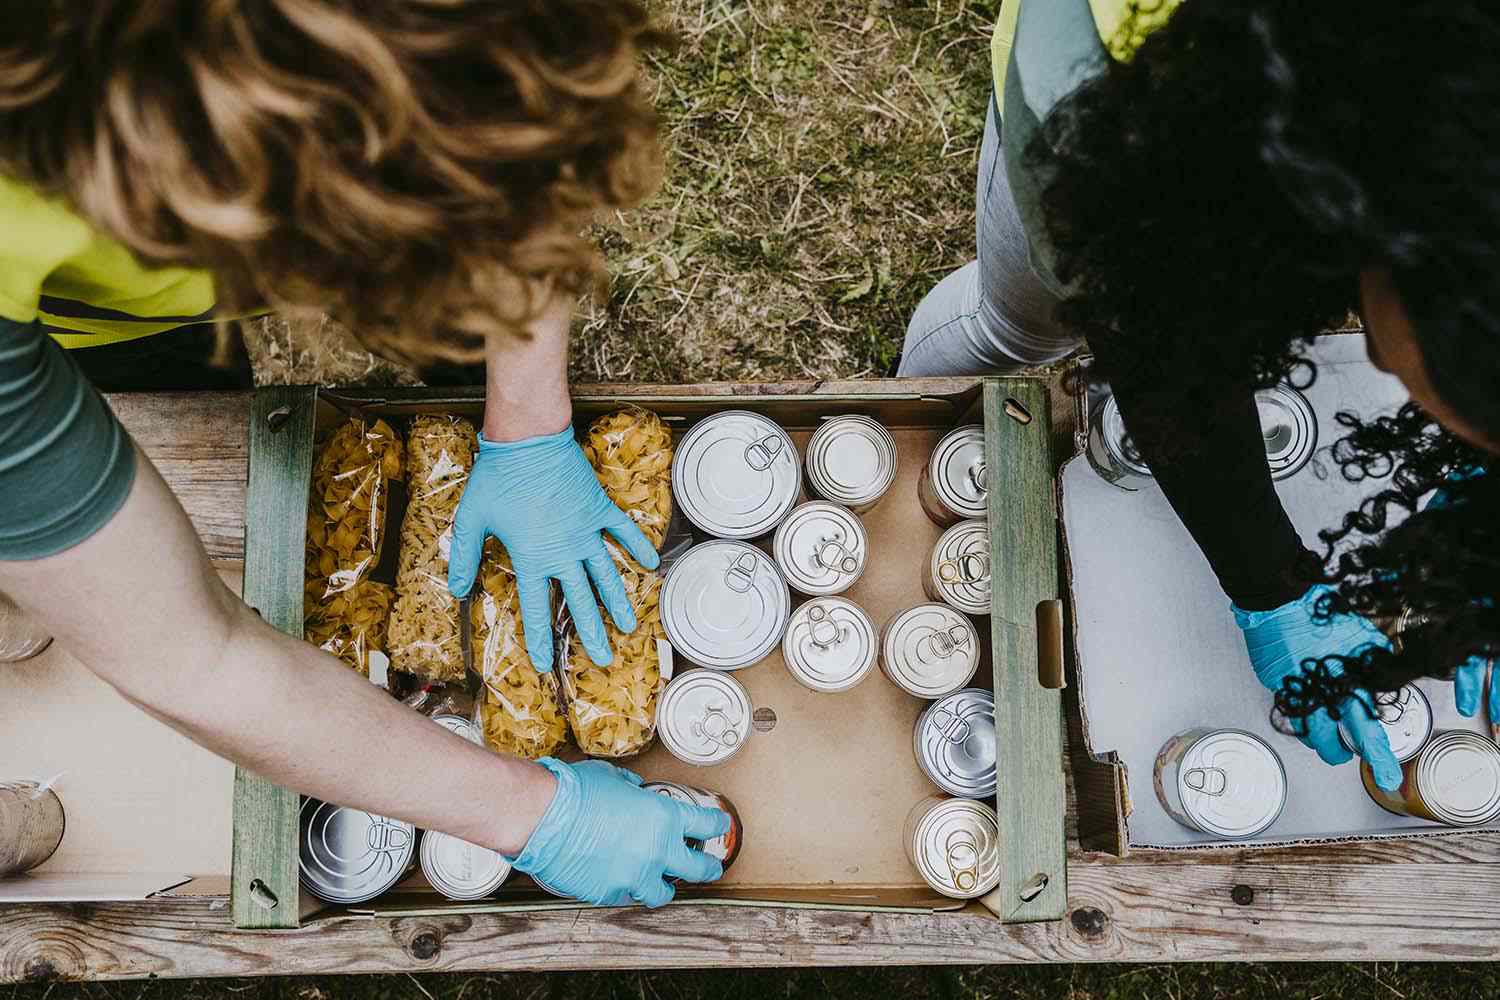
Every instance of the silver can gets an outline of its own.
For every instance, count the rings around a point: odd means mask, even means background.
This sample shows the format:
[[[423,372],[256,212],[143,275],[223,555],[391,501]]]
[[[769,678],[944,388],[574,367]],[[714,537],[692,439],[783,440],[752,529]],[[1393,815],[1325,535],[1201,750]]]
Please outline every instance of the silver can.
[[[1489,824],[1500,818],[1500,750],[1492,740],[1476,732],[1455,730],[1438,732],[1417,755],[1402,764],[1403,780],[1395,791],[1387,791],[1376,784],[1372,768],[1367,761],[1361,761],[1360,773],[1367,792],[1378,805],[1391,812],[1456,827],[1471,827]]]
[[[898,471],[898,455],[895,439],[885,427],[870,418],[857,415],[831,417],[822,423],[807,445],[805,467],[809,492],[823,500],[847,507],[857,513],[863,513],[873,508],[890,488]]]
[[[879,652],[874,626],[867,614],[853,602],[836,596],[810,600],[793,613],[782,647],[787,669],[799,683],[814,691],[835,693],[851,689],[863,680],[875,664]]]
[[[1283,765],[1274,750],[1257,736],[1240,730],[1201,727],[1183,732],[1170,739],[1155,758],[1154,781],[1157,798],[1171,817],[1185,827],[1227,839],[1244,839],[1257,836],[1272,825],[1282,812],[1287,796],[1287,782]]]
[[[16,875],[41,865],[56,852],[64,836],[66,821],[65,811],[59,796],[50,787],[34,781],[0,781],[0,877]]]
[[[760,550],[738,541],[715,540],[701,543],[679,558],[667,573],[660,595],[660,613],[664,630],[674,650],[693,663],[716,670],[734,670],[757,663],[775,648],[785,634],[792,600],[786,583],[774,562]]]
[[[460,715],[449,713],[442,713],[431,716],[431,721],[477,745],[484,745],[484,740],[481,728],[475,721]]]
[[[319,899],[336,904],[354,904],[371,900],[397,885],[411,868],[417,848],[417,834],[414,825],[310,798],[304,798],[300,812],[300,877],[302,886]]]
[[[1413,685],[1407,684],[1392,695],[1383,695],[1375,698],[1375,714],[1386,734],[1392,751],[1398,763],[1403,763],[1415,757],[1429,741],[1434,728],[1434,718],[1431,705],[1423,692]],[[1339,737],[1346,749],[1357,753],[1357,747],[1346,721],[1341,719],[1337,726]],[[1357,707],[1352,711],[1363,711]]]
[[[1125,427],[1124,420],[1114,396],[1110,393],[1095,405],[1091,414],[1086,454],[1090,464],[1105,481],[1125,490],[1138,490],[1153,482],[1152,473],[1138,452]]]
[[[984,803],[969,799],[932,796],[917,803],[909,813],[904,826],[904,842],[909,860],[932,889],[949,898],[970,899],[985,895],[997,886],[1000,878],[998,817],[994,809]]]
[[[702,841],[689,839],[689,845],[720,861],[725,872],[729,870],[738,855],[744,840],[743,825],[737,810],[728,798],[719,793],[695,788],[674,782],[658,781],[643,783],[643,789],[683,803],[721,810],[730,816],[730,828],[725,834]]]
[[[997,789],[997,754],[994,697],[991,692],[977,688],[969,688],[954,693],[929,706],[918,718],[914,728],[914,750],[918,764],[931,781],[945,792],[956,797],[981,799],[993,797]]]
[[[918,494],[922,507],[932,521],[945,527],[967,519],[985,518],[988,512],[988,473],[984,445],[984,431],[982,425],[975,424],[959,427],[942,438],[934,449],[919,479]]]
[[[966,616],[945,604],[931,603],[919,605],[899,613],[886,625],[882,633],[880,663],[882,670],[893,683],[915,697],[926,699],[940,698],[965,688],[976,674],[980,661],[980,637],[974,625]]]
[[[960,610],[973,615],[989,615],[991,611],[991,551],[988,524],[984,521],[965,521],[950,528],[942,535],[932,551],[924,580],[924,590],[931,600],[947,603]]]
[[[798,501],[801,493],[801,463],[792,440],[784,430],[769,419],[747,411],[730,410],[698,420],[678,444],[672,463],[672,493],[683,514],[700,530],[716,538],[753,539],[770,533]]]
[[[798,505],[776,529],[772,547],[776,562],[791,588],[810,596],[833,595],[849,589],[864,572],[869,552],[868,537],[860,519],[847,509],[831,503],[816,501]]]
[[[501,853],[437,831],[427,831],[422,834],[418,855],[421,870],[431,886],[446,898],[463,901],[483,899],[493,894],[504,884],[511,871],[511,865]]]
[[[38,655],[47,649],[52,643],[52,636],[41,627],[40,623],[23,611],[4,594],[0,592],[0,663],[24,661]]]
[[[1273,480],[1281,480],[1291,477],[1305,467],[1316,449],[1318,432],[1315,412],[1303,393],[1283,383],[1257,392],[1255,398],[1268,464]]]
[[[656,721],[658,735],[663,746],[678,760],[698,766],[710,766],[723,763],[739,753],[752,733],[752,704],[747,690],[730,675],[710,670],[691,670],[675,677],[665,688],[658,701]]]

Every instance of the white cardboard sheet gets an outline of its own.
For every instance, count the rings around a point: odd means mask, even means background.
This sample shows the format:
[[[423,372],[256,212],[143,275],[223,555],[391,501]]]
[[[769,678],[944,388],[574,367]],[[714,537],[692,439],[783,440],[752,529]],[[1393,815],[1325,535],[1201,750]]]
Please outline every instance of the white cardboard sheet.
[[[1328,767],[1295,739],[1277,732],[1270,722],[1271,694],[1256,681],[1227,600],[1209,566],[1157,486],[1129,493],[1102,481],[1082,455],[1067,462],[1061,476],[1061,496],[1076,626],[1078,680],[1091,753],[1117,752],[1126,767],[1132,810],[1128,823],[1129,846],[1179,848],[1222,844],[1221,840],[1181,826],[1165,813],[1152,788],[1154,756],[1175,733],[1201,725],[1242,728],[1263,737],[1282,757],[1290,790],[1283,816],[1259,839],[1235,844],[1280,844],[1308,840],[1398,836],[1449,831],[1445,827],[1394,815],[1373,804],[1362,787],[1357,762]],[[1333,415],[1344,409],[1366,417],[1392,412],[1408,398],[1399,381],[1376,370],[1367,359],[1362,335],[1324,336],[1310,355],[1318,364],[1318,379],[1306,394],[1318,417],[1318,450],[1309,465],[1277,489],[1303,540],[1318,552],[1317,530],[1336,525],[1341,516],[1383,483],[1350,484],[1340,476],[1327,451],[1343,434]],[[1485,731],[1482,719],[1465,720],[1455,711],[1451,682],[1423,681],[1439,729]]]

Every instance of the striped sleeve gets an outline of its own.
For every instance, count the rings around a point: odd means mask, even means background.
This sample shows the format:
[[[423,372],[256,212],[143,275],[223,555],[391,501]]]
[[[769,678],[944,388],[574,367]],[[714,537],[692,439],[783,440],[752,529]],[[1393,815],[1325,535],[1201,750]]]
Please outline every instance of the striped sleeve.
[[[104,401],[59,345],[43,333],[40,323],[22,323],[0,318],[0,561],[32,560],[55,554],[82,542],[109,521],[123,504],[134,480],[135,460],[132,442]]]

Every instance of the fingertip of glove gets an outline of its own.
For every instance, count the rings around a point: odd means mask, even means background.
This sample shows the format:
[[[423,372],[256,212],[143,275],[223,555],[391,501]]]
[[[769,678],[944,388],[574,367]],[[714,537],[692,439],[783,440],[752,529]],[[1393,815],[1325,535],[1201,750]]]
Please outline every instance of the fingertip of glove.
[[[1386,792],[1393,792],[1399,789],[1405,776],[1398,765],[1383,764],[1379,765],[1372,765],[1377,786]]]

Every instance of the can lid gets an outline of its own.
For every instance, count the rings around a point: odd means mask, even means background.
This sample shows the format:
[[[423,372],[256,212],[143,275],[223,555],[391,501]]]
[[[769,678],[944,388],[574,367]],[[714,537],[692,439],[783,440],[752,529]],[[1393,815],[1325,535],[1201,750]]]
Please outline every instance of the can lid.
[[[988,515],[987,498],[989,478],[984,449],[984,433],[982,425],[975,424],[958,427],[940,440],[929,459],[928,474],[932,487],[943,504],[963,518],[982,518]]]
[[[795,504],[801,492],[801,464],[790,436],[774,422],[748,411],[733,410],[716,413],[697,422],[679,443],[672,462],[672,493],[687,519],[707,534],[721,538],[748,539],[769,533]]]
[[[1141,456],[1129,434],[1115,396],[1109,395],[1100,412],[1101,438],[1111,459],[1128,470],[1144,476],[1152,476],[1152,472]]]
[[[994,697],[991,692],[977,688],[967,688],[950,695],[928,707],[919,718],[913,733],[918,764],[932,781],[951,795],[970,798],[988,798],[995,794],[997,787],[997,754]]]
[[[1315,412],[1303,393],[1285,384],[1279,384],[1270,388],[1257,391],[1255,397],[1269,467],[1274,480],[1285,479],[1300,471],[1310,459],[1316,447],[1318,433]]]
[[[853,506],[876,502],[889,489],[897,473],[898,460],[895,440],[886,428],[870,418],[858,415],[846,415],[832,418],[822,423],[807,445],[806,470],[811,487],[820,496],[828,500]]]
[[[499,888],[509,876],[512,866],[500,853],[437,831],[425,831],[422,836],[419,851],[420,865],[425,876],[434,889],[450,899],[461,900],[479,899],[489,895]]]
[[[914,833],[913,853],[916,866],[926,882],[939,893],[955,898],[974,898],[990,892],[1000,881],[998,816],[988,804],[969,799],[958,798],[947,800],[933,806],[921,819]]]
[[[944,604],[928,603],[916,606],[900,613],[887,625],[882,638],[882,655],[885,671],[898,686],[918,698],[939,698],[962,688],[972,680],[978,668],[980,657],[979,635],[974,625],[966,616]]]
[[[792,675],[802,684],[815,690],[833,693],[855,687],[875,664],[878,648],[874,626],[866,613],[854,603],[840,597],[822,597],[808,601],[793,614],[782,645],[785,662]]]
[[[482,731],[471,719],[459,715],[448,713],[441,713],[431,716],[431,720],[452,732],[463,737],[472,743],[483,746],[484,742]]]
[[[1282,763],[1272,748],[1257,736],[1238,730],[1220,729],[1203,736],[1191,745],[1180,764],[1177,777],[1178,794],[1185,811],[1195,824],[1207,832],[1228,838],[1247,838],[1262,832],[1279,817],[1286,799],[1287,783]]]
[[[1392,695],[1378,696],[1375,701],[1376,716],[1385,731],[1392,751],[1398,763],[1404,763],[1417,755],[1431,738],[1434,722],[1432,708],[1424,693],[1414,685],[1407,684]],[[1340,739],[1347,750],[1358,752],[1346,720],[1341,719],[1337,726]]]
[[[853,585],[864,571],[869,549],[867,534],[860,519],[846,508],[830,503],[816,501],[798,505],[776,529],[773,546],[776,562],[792,588],[809,595],[827,595],[840,593]]]
[[[703,766],[720,763],[737,753],[752,733],[752,704],[746,689],[730,675],[710,670],[693,670],[679,675],[668,684],[659,699],[657,711],[657,728],[662,744],[676,757],[688,763]]]
[[[654,781],[641,784],[642,790],[652,792],[687,805],[699,805],[698,797],[686,786],[671,781]]]
[[[673,648],[693,663],[718,670],[734,670],[757,662],[773,650],[784,634],[790,612],[790,591],[775,564],[762,551],[738,541],[714,540],[697,545],[672,564],[661,589],[660,612],[664,631]]]
[[[1500,815],[1500,748],[1480,734],[1467,731],[1444,731],[1434,737],[1417,761],[1416,783],[1422,799],[1430,811],[1444,823],[1459,826],[1471,826],[1488,822]]]
[[[299,836],[299,866],[302,885],[315,896],[330,903],[352,904],[372,900],[398,883],[412,863],[417,840],[415,827],[411,824],[310,798],[304,798],[300,811]]]
[[[934,548],[930,560],[931,575],[941,596],[959,610],[976,615],[988,615],[991,611],[991,584],[992,576],[990,538],[987,521],[963,521],[945,531]]]

